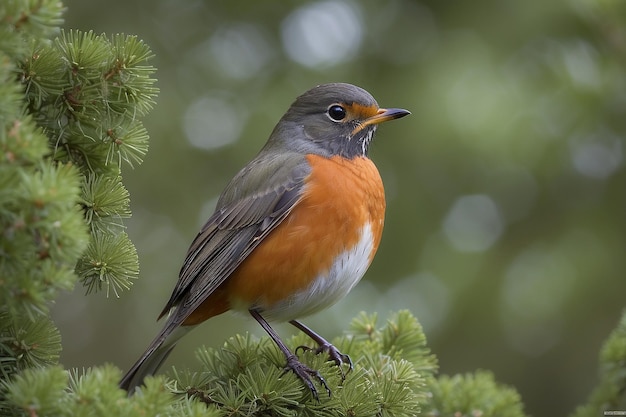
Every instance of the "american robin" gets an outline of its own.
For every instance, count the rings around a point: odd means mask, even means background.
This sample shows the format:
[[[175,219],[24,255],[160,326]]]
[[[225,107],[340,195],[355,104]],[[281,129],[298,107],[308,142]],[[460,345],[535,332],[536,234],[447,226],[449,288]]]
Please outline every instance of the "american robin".
[[[318,343],[318,352],[326,352],[337,365],[345,363],[352,365],[348,356],[343,354],[322,337],[296,319],[329,307],[347,294],[363,276],[373,259],[381,238],[386,203],[382,181],[376,167],[368,157],[368,149],[378,124],[411,114],[405,109],[382,109],[367,91],[350,84],[332,83],[315,87],[298,97],[278,123],[261,151],[230,182],[220,196],[215,211],[191,244],[173,292],[159,317],[167,316],[164,327],[120,382],[120,387],[132,392],[146,376],[155,373],[181,337],[202,322],[229,310],[246,311],[253,316],[286,356],[286,369],[294,372],[317,398],[315,379],[331,394],[322,376],[299,361],[296,355],[284,344],[267,321],[288,321]]]

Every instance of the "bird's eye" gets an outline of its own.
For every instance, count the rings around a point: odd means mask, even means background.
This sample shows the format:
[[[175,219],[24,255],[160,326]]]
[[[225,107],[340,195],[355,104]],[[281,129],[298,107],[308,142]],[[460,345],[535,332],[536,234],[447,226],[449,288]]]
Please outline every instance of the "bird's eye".
[[[328,108],[327,115],[334,121],[339,121],[343,120],[346,116],[346,112],[345,108],[339,105],[333,105]]]

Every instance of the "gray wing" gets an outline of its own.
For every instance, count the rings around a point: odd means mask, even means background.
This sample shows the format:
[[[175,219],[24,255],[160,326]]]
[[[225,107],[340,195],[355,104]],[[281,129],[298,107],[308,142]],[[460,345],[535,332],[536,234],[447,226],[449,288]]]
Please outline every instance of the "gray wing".
[[[237,174],[221,195],[214,214],[210,217],[192,243],[180,272],[180,276],[172,294],[161,315],[167,314],[173,307],[177,306],[168,319],[169,324],[181,323],[212,293],[216,290],[267,235],[280,224],[300,200],[303,192],[306,178],[311,170],[303,155],[291,154],[267,157],[261,154]]]

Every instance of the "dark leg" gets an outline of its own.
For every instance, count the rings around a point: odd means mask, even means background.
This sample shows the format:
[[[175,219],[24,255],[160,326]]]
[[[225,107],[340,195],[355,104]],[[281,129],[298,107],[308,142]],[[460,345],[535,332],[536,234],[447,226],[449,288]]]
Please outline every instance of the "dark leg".
[[[285,370],[290,370],[296,374],[310,390],[314,398],[319,401],[317,390],[312,382],[311,377],[315,377],[326,390],[330,396],[331,392],[324,379],[318,371],[311,369],[299,361],[296,355],[292,353],[282,341],[276,332],[271,327],[267,321],[262,317],[258,311],[254,310],[249,310],[250,313],[269,335],[286,357],[287,363]]]
[[[318,344],[318,349],[315,350],[315,353],[326,352],[329,356],[336,364],[341,369],[341,365],[345,363],[349,364],[349,370],[353,370],[353,364],[349,356],[340,352],[339,350],[321,336],[305,325],[295,319],[288,322],[296,327],[306,334]],[[308,349],[305,345],[298,348]],[[342,369],[341,371],[344,378],[345,376]]]

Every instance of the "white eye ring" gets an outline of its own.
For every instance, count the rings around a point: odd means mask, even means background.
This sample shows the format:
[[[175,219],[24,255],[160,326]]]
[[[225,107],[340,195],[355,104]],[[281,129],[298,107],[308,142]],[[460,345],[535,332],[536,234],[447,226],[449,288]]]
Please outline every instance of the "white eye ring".
[[[342,106],[338,104],[334,104],[328,107],[327,114],[330,119],[336,122],[338,122],[346,118],[347,114],[347,113],[346,109]]]

